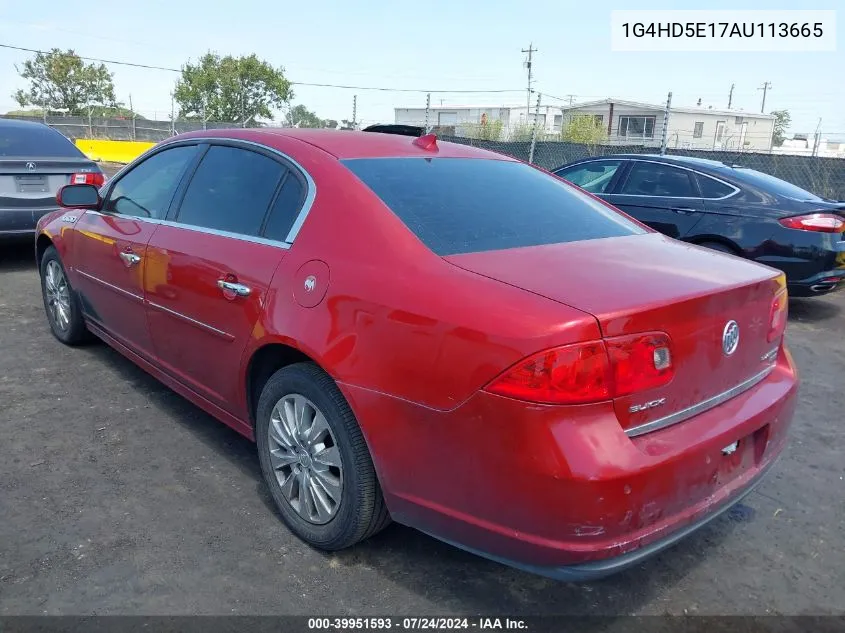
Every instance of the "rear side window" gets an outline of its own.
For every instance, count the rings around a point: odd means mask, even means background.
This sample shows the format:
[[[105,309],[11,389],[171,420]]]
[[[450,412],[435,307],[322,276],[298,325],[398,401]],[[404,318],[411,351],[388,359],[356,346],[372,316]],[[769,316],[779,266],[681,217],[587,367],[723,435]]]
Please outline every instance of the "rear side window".
[[[386,204],[427,247],[441,256],[637,234],[645,232],[618,213],[563,182],[526,164],[499,160],[448,158],[378,158],[344,160],[344,164]]]
[[[559,170],[555,174],[591,193],[602,193],[606,192],[621,164],[620,159],[610,161],[593,161]]]
[[[179,223],[251,236],[258,236],[270,203],[285,169],[279,162],[256,152],[228,146],[211,146],[203,157],[186,190],[177,218]]]
[[[85,155],[67,138],[55,130],[43,125],[0,125],[0,156],[29,158],[44,157],[81,158]]]
[[[734,188],[719,181],[701,174],[698,174],[698,182],[702,197],[708,199],[717,199],[726,197],[734,192]]]
[[[700,197],[692,180],[691,172],[664,164],[639,161],[634,161],[630,173],[622,187],[619,194],[664,197]]]
[[[273,204],[263,232],[263,237],[279,241],[285,241],[302,207],[304,195],[304,188],[301,182],[294,173],[288,170],[283,183],[282,188]]]

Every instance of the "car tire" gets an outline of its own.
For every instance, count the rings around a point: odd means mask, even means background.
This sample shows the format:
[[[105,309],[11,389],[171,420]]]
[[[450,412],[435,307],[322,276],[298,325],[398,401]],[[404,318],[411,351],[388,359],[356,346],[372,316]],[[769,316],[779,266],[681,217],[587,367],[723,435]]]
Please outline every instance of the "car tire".
[[[40,271],[42,296],[46,314],[51,331],[58,340],[67,345],[73,346],[81,344],[90,340],[90,334],[85,324],[79,299],[71,284],[56,248],[51,246],[46,249],[40,263]]]
[[[261,469],[273,499],[286,525],[300,538],[316,548],[331,551],[349,547],[371,536],[388,525],[390,519],[369,451],[355,416],[334,381],[314,363],[297,363],[280,369],[268,380],[261,393],[257,407],[255,433]]]
[[[707,248],[713,250],[737,256],[739,256],[736,250],[722,243],[718,242],[701,242],[696,245]]]

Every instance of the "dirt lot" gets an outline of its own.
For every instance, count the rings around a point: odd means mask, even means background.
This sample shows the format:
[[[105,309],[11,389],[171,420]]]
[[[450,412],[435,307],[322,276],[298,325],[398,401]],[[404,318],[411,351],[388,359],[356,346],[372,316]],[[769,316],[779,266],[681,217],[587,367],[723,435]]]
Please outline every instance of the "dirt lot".
[[[395,526],[353,550],[331,555],[316,552],[293,537],[278,519],[263,486],[254,449],[249,442],[195,408],[102,344],[80,349],[63,348],[47,331],[30,244],[15,248],[0,244],[0,434],[0,614],[468,614],[804,614],[841,613],[845,608],[845,387],[845,291],[830,299],[792,302],[789,339],[804,382],[789,451],[761,487],[741,506],[661,556],[617,577],[586,585],[556,583],[506,568],[457,550],[407,528]]]

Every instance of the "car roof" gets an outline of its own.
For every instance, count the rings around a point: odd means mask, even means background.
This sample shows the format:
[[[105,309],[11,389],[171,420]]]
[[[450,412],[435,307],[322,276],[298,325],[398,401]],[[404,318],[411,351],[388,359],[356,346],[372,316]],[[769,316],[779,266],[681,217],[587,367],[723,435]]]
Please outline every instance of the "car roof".
[[[612,154],[587,158],[580,160],[572,161],[572,163],[586,162],[590,162],[598,160],[617,159],[623,159],[628,160],[633,159],[648,160],[699,168],[708,169],[730,169],[732,165],[722,162],[714,160],[688,156],[677,155],[644,154],[632,153],[624,154]]]
[[[458,158],[481,158],[511,161],[516,161],[511,157],[470,146],[437,140],[437,150],[425,149],[416,144],[416,138],[396,134],[343,130],[288,128],[235,128],[192,132],[172,137],[169,141],[200,137],[240,139],[282,149],[278,144],[284,139],[294,139],[312,145],[340,159],[391,157],[410,157],[433,158],[437,157]]]
[[[29,121],[11,118],[0,117],[0,127],[11,128],[28,128],[26,129],[44,128],[53,129],[39,121]]]

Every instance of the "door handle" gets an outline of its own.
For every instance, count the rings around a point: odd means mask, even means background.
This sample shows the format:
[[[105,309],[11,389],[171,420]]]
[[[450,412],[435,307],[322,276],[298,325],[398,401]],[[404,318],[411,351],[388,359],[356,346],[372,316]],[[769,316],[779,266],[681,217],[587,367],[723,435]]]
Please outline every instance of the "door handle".
[[[131,252],[120,252],[119,255],[126,264],[130,266],[138,264],[141,260],[140,256]]]
[[[233,292],[239,296],[248,296],[252,290],[249,287],[239,283],[223,280],[222,279],[217,282],[218,287],[223,290]]]
[[[677,208],[672,208],[671,210],[675,212],[683,214],[694,213],[696,209],[690,208],[681,207]]]

